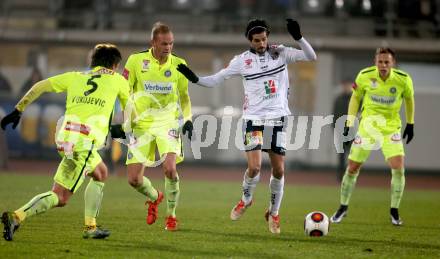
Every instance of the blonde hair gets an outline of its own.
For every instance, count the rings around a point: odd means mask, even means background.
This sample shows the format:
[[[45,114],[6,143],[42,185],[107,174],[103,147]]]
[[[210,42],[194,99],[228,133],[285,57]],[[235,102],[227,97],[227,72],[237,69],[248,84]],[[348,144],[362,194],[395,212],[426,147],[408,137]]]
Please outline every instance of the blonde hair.
[[[164,34],[171,33],[171,30],[169,26],[161,22],[156,22],[153,26],[151,33],[151,40],[154,40],[158,34]]]

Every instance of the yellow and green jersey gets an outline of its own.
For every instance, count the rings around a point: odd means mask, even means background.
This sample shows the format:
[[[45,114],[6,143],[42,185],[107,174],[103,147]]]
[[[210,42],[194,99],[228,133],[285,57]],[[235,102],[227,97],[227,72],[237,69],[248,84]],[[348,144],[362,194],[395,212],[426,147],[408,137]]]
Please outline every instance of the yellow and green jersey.
[[[102,67],[96,67],[91,70],[80,72],[69,72],[48,78],[51,85],[51,91],[56,92],[66,92],[66,110],[62,125],[58,130],[56,139],[59,150],[65,151],[70,150],[81,151],[90,149],[92,142],[94,148],[98,148],[104,144],[116,99],[120,100],[122,107],[126,107],[125,106],[129,97],[129,89],[128,82],[119,74],[109,69]]]
[[[401,127],[400,113],[399,115],[403,99],[413,98],[414,94],[413,85],[410,75],[400,70],[392,68],[389,76],[384,82],[380,77],[379,72],[376,66],[372,66],[361,70],[357,77],[353,86],[353,95],[359,99],[362,99],[362,118],[377,115],[383,116],[387,122],[387,127]]]
[[[191,104],[188,92],[188,80],[180,73],[176,69],[177,65],[181,63],[186,64],[186,61],[174,55],[170,55],[165,63],[161,65],[157,59],[152,55],[152,49],[130,55],[127,61],[123,74],[125,78],[129,81],[130,90],[134,104],[133,110],[129,111],[131,115],[132,126],[136,128],[147,128],[153,125],[159,126],[165,123],[177,120],[182,114],[184,120],[191,120]]]

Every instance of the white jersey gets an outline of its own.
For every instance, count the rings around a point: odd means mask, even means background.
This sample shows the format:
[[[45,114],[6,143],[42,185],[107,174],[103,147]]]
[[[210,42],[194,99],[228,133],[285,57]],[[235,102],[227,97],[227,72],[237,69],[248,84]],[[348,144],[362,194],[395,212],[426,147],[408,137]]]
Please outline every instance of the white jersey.
[[[251,120],[271,119],[280,117],[290,115],[290,110],[288,106],[289,86],[289,79],[288,75],[287,64],[298,61],[315,60],[316,56],[315,52],[306,40],[303,38],[298,42],[302,50],[297,49],[280,45],[271,45],[264,54],[259,54],[252,50],[245,51],[241,54],[234,57],[226,68],[213,75],[199,78],[197,84],[207,87],[214,87],[220,85],[224,80],[237,75],[242,76],[245,96],[243,107],[243,118]]]

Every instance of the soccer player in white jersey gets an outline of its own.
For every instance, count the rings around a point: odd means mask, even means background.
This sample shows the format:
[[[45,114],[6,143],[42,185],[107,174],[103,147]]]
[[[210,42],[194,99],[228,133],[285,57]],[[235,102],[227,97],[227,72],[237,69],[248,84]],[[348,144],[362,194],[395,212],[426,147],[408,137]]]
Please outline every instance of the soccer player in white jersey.
[[[177,69],[192,82],[205,87],[217,87],[225,80],[233,76],[241,76],[243,80],[245,99],[243,106],[243,119],[246,126],[244,141],[248,164],[242,186],[242,196],[240,200],[233,208],[230,215],[232,220],[238,220],[252,203],[254,189],[259,181],[262,156],[262,151],[268,152],[271,164],[270,193],[271,191],[269,207],[265,214],[271,232],[276,234],[280,233],[280,223],[279,210],[283,196],[284,180],[285,130],[286,116],[291,114],[288,106],[289,84],[287,65],[297,61],[311,61],[316,60],[316,55],[312,47],[302,36],[298,22],[287,18],[287,30],[299,45],[301,50],[281,45],[268,45],[269,28],[265,20],[253,19],[247,24],[245,35],[250,43],[250,49],[234,57],[226,68],[211,76],[199,77],[184,64],[180,64]]]

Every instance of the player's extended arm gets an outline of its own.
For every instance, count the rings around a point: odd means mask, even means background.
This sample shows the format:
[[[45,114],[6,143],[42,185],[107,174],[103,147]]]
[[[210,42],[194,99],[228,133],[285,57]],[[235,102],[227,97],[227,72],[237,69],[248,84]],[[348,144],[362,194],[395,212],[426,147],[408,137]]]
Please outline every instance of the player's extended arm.
[[[192,115],[191,108],[191,103],[188,91],[188,80],[185,79],[187,78],[181,77],[178,82],[178,84],[179,98],[183,116],[185,122],[182,128],[182,134],[187,136],[190,140],[192,139],[193,131]],[[183,64],[179,64],[179,66],[182,65],[192,72],[188,67]],[[178,69],[180,71],[178,66],[177,70]],[[185,77],[187,76],[184,73]]]
[[[407,136],[407,139],[406,144],[407,144],[413,139],[414,135],[414,117],[415,111],[414,106],[415,108],[414,102],[414,98],[412,95],[411,97],[405,98],[405,111],[407,124],[406,125],[403,136],[404,140]]]
[[[1,121],[1,127],[4,131],[7,125],[12,123],[12,128],[15,129],[18,124],[21,117],[21,114],[29,104],[36,100],[39,96],[45,92],[52,92],[54,91],[51,84],[49,80],[42,80],[33,85],[29,91],[25,94],[15,107],[14,111],[4,117]]]
[[[354,125],[356,116],[358,112],[361,100],[361,97],[360,97],[353,93],[350,99],[347,115],[348,115],[346,123],[347,128],[348,127],[353,127]]]
[[[298,43],[301,48],[302,52],[302,57],[296,57],[297,60],[313,61],[317,59],[317,56],[314,50],[307,40],[305,40],[301,33],[299,24],[297,21],[290,19],[286,19],[287,23],[287,29],[289,33]],[[298,54],[290,53],[292,56],[291,58],[287,57],[287,61],[288,60],[292,59],[293,61]]]
[[[177,66],[177,70],[185,76],[191,82],[201,86],[211,88],[219,86],[229,77],[234,75],[238,75],[239,73],[238,69],[236,69],[236,65],[233,59],[228,67],[225,68],[221,70],[217,73],[211,76],[199,77],[188,67],[184,64],[180,64]]]

